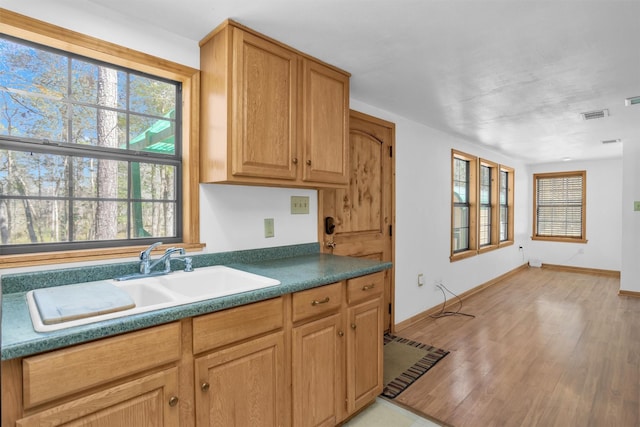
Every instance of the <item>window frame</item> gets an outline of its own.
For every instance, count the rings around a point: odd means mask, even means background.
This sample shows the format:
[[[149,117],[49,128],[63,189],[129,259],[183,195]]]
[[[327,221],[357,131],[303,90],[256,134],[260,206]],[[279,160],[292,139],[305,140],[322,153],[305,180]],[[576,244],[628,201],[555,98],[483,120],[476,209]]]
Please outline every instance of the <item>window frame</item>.
[[[533,174],[533,209],[532,240],[571,243],[587,243],[586,234],[586,214],[587,202],[586,198],[587,182],[586,170],[580,170],[578,171],[569,171],[545,173],[537,173]],[[538,206],[537,199],[538,179],[569,178],[579,176],[582,178],[581,201],[581,237],[554,236],[538,236]]]
[[[489,242],[484,245],[480,243],[481,223],[481,218],[480,211],[483,205],[481,202],[481,189],[482,183],[480,177],[478,181],[478,234],[478,251],[481,253],[495,249],[498,247],[499,228],[499,211],[497,207],[499,188],[496,183],[498,182],[497,177],[497,172],[499,168],[498,164],[479,157],[479,175],[481,175],[482,166],[489,168],[490,186],[490,197],[488,206],[490,210],[489,221],[490,221],[489,236]]]
[[[188,249],[200,249],[205,246],[199,242],[199,197],[198,193],[199,173],[198,140],[199,132],[199,71],[189,67],[63,28],[0,8],[0,31],[6,35],[71,53],[162,78],[182,83],[182,172],[181,181],[182,209],[182,242],[175,242]],[[9,255],[0,255],[0,260],[5,268],[13,267],[136,256],[147,246],[141,245],[132,245],[93,249],[67,250]],[[163,245],[158,250],[164,249],[167,245]]]
[[[498,247],[502,247],[512,245],[514,244],[514,206],[515,172],[513,168],[499,164],[499,171],[507,173],[507,236],[506,240],[500,240],[500,228],[498,224]],[[499,172],[498,191],[501,189],[502,176]],[[498,194],[498,210],[500,210],[501,206]],[[500,213],[498,212],[497,219],[499,225],[500,223]]]
[[[452,148],[451,153],[451,238],[450,262],[453,262],[514,244],[514,214],[515,172],[513,168],[456,150]],[[454,198],[455,174],[455,159],[469,161],[469,248],[462,251],[454,252],[454,246],[455,202]],[[480,172],[482,166],[489,167],[491,184],[490,193],[490,243],[480,246],[480,197],[481,191]],[[507,208],[508,212],[507,239],[500,241],[500,207],[499,203],[501,170],[507,172]]]
[[[474,156],[456,150],[452,150],[451,161],[451,241],[450,261],[457,260],[476,255],[478,247],[477,213],[478,205],[477,195],[478,179],[478,158]],[[469,167],[467,173],[468,193],[468,217],[469,221],[468,226],[469,234],[468,239],[469,243],[467,250],[455,251],[454,246],[454,240],[455,208],[454,192],[455,178],[455,159],[467,161]]]

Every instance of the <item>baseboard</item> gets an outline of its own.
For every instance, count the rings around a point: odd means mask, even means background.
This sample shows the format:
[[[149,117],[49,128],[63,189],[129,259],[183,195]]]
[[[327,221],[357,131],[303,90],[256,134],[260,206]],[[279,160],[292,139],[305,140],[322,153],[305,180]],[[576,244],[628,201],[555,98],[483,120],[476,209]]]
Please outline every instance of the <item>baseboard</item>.
[[[529,268],[527,263],[520,266],[489,281],[475,287],[459,295],[460,300],[464,300],[496,284],[521,271]],[[439,312],[443,308],[441,303],[420,313],[412,317],[394,325],[393,331],[396,332],[400,331],[412,325],[430,317],[430,316]],[[458,304],[458,299],[449,299],[444,308],[445,310],[454,305]]]
[[[620,278],[620,271],[588,268],[569,266],[549,264],[543,263],[542,268],[553,270],[580,273]]]
[[[623,290],[619,290],[618,295],[620,296],[624,296],[631,297],[640,298],[640,292],[634,291]]]

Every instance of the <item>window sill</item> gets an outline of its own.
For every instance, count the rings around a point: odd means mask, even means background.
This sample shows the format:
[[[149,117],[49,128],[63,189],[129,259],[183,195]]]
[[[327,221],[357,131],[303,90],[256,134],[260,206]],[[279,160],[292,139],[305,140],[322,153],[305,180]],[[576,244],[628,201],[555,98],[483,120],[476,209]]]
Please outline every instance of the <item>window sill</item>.
[[[65,263],[102,260],[109,259],[135,257],[139,257],[140,252],[147,248],[147,246],[129,246],[125,247],[106,248],[85,250],[67,251],[6,255],[0,256],[0,262],[2,265],[2,269],[9,268],[34,266],[45,265],[55,265]],[[173,246],[178,246],[183,248],[188,251],[201,251],[206,245],[203,243],[185,243],[183,244],[177,244],[161,245],[154,252],[161,253],[167,248]]]
[[[533,240],[544,241],[559,242],[570,243],[585,244],[589,241],[587,239],[577,238],[552,237],[532,236],[531,239]]]
[[[478,254],[481,254],[498,249],[500,247],[497,245],[487,245],[478,249]]]
[[[469,251],[459,252],[451,255],[450,258],[450,262],[453,262],[472,257],[473,256],[477,255],[478,252],[475,250],[467,250]]]

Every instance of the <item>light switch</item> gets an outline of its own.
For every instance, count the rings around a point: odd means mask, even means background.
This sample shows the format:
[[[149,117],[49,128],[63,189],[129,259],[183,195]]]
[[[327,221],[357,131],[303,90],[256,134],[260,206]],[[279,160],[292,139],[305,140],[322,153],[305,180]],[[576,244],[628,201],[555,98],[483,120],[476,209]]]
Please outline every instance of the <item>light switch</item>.
[[[291,214],[309,214],[309,196],[291,196]]]
[[[634,211],[640,211],[640,201],[634,201]]]
[[[264,221],[264,232],[265,238],[269,238],[274,237],[274,219],[272,218],[265,218]]]

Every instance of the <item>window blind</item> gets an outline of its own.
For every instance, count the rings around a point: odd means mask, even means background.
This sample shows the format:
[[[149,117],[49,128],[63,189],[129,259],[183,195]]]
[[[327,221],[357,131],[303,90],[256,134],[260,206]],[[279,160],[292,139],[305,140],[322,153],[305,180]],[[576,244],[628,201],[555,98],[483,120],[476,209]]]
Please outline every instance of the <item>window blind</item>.
[[[536,200],[537,236],[546,237],[561,237],[582,239],[583,221],[583,177],[581,174],[557,177],[538,177],[536,183]]]

